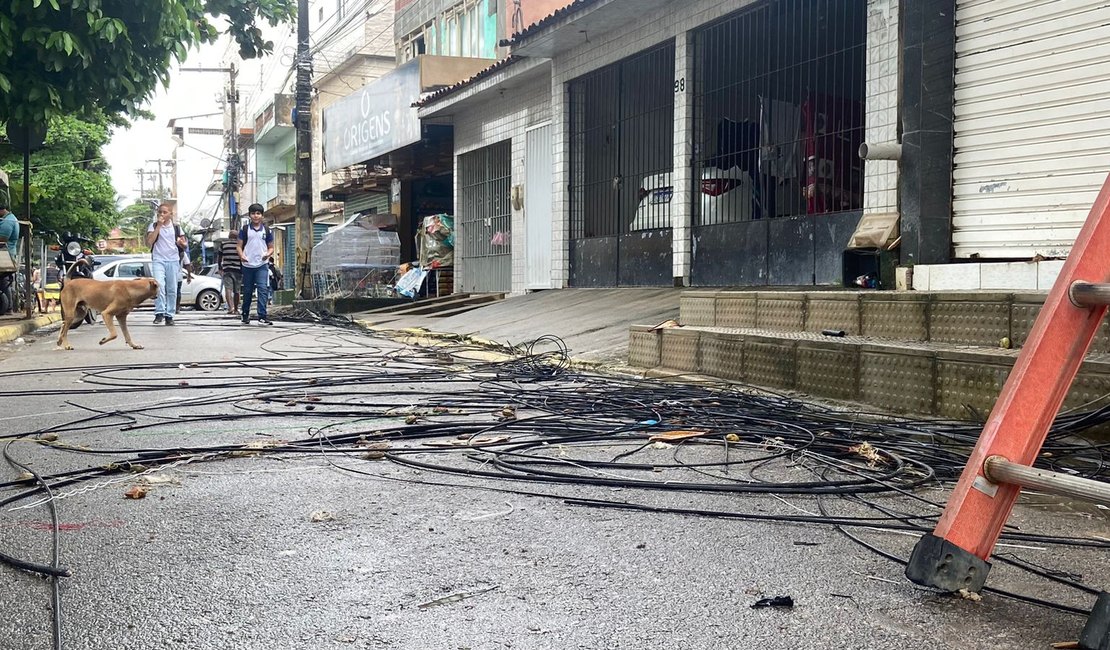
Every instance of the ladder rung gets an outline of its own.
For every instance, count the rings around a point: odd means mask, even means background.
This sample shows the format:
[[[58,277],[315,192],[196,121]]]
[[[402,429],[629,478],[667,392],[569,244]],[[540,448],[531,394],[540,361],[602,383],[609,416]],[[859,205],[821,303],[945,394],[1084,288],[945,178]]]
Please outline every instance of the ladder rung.
[[[1091,283],[1078,281],[1071,284],[1069,288],[1069,299],[1075,306],[1087,308],[1106,305],[1110,305],[1110,284],[1102,283]]]
[[[1110,483],[1070,475],[1031,467],[1011,462],[1002,456],[989,456],[984,463],[984,473],[987,479],[993,483],[1005,483],[1100,504],[1110,505]]]

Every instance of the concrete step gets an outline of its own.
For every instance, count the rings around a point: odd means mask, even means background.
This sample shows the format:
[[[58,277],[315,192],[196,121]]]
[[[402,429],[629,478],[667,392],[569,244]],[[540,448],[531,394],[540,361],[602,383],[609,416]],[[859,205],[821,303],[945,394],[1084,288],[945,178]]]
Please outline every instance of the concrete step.
[[[387,314],[392,313],[396,314],[407,313],[412,309],[433,304],[440,304],[467,298],[471,294],[463,293],[458,293],[423,299],[416,301],[407,301],[403,303],[365,311],[364,314]]]
[[[678,320],[682,325],[704,327],[756,328],[770,331],[819,333],[823,330],[842,330],[847,334],[901,341],[991,347],[1010,345],[1016,348],[1024,344],[1048,292],[914,291],[683,291]],[[1092,352],[1110,352],[1110,322],[1104,321],[1091,347]]]
[[[809,331],[784,332],[770,329],[686,326],[672,327],[632,326],[629,338],[629,365],[664,372],[692,373],[742,382],[772,389],[797,391],[818,397],[863,403],[881,412],[910,413],[962,419],[984,419],[990,412],[1019,352],[1015,350],[918,341],[912,342],[851,335],[832,337]],[[1110,353],[1089,354],[1065,401],[1064,409],[1080,406],[1088,410],[1110,403]]]
[[[449,297],[428,301],[420,301],[407,309],[393,312],[397,315],[416,315],[439,316],[448,315],[452,312],[461,313],[455,310],[463,309],[463,311],[503,299],[505,294],[467,294],[457,297]]]

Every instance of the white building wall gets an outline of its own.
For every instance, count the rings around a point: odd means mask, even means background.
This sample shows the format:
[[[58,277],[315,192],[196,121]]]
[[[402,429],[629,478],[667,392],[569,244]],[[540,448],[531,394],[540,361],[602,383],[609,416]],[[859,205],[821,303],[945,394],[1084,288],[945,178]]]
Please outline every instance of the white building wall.
[[[869,143],[897,142],[899,137],[898,101],[900,46],[898,35],[899,0],[869,0],[867,19],[867,47],[866,122],[865,141]],[[898,178],[898,161],[870,160],[864,163],[865,189],[864,204],[865,214],[898,212],[897,188]]]
[[[525,131],[530,127],[550,121],[551,87],[547,75],[542,75],[531,81],[500,93],[494,93],[490,100],[480,105],[472,105],[457,113],[454,119],[455,169],[458,169],[460,155],[499,142],[511,139],[511,185],[524,185]],[[525,293],[527,284],[526,271],[527,255],[524,232],[525,227],[522,210],[513,209],[511,223],[512,240],[511,285],[513,295]],[[459,185],[458,174],[454,175],[454,203],[459,206]],[[457,266],[456,289],[466,271],[464,263]]]

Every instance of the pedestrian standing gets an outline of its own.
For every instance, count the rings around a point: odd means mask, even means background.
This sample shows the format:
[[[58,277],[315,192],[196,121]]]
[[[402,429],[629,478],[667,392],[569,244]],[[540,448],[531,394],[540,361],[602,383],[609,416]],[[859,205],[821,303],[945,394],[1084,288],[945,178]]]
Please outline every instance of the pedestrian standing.
[[[269,297],[268,304],[273,304],[274,294],[283,288],[283,273],[274,262],[272,256],[268,261],[269,285]]]
[[[182,276],[185,282],[191,284],[193,279],[192,264],[187,248],[181,253],[180,262],[182,270],[178,277],[177,288],[176,309],[177,313],[181,311],[182,284]]]
[[[228,315],[237,315],[239,311],[239,301],[242,288],[242,266],[238,251],[238,236],[234,233],[229,233],[228,238],[220,241],[217,251],[217,266],[222,279],[228,310]]]
[[[267,316],[268,272],[268,261],[272,256],[274,251],[272,231],[263,223],[264,209],[260,204],[255,203],[248,207],[250,222],[240,230],[237,244],[239,257],[242,265],[243,285],[241,321],[245,324],[250,324],[250,311],[253,294],[257,291],[257,311],[259,324],[273,325]]]
[[[6,239],[8,252],[12,256],[13,260],[18,262],[18,254],[20,230],[20,225],[15,214],[9,211],[7,205],[0,198],[0,236]]]
[[[184,235],[174,221],[173,207],[165,202],[158,207],[156,221],[149,226],[146,236],[146,243],[151,249],[153,275],[159,284],[159,290],[155,302],[155,324],[173,325],[176,313],[177,289],[181,273],[180,261],[181,255],[188,246]]]

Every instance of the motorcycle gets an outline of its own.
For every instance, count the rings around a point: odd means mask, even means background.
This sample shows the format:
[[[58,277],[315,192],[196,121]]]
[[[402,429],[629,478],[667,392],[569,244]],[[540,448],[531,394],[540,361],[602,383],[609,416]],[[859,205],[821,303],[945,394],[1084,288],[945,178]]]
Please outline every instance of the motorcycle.
[[[59,271],[59,289],[63,288],[67,279],[80,278],[93,279],[94,259],[90,250],[83,248],[80,237],[66,231],[60,238],[58,246],[52,246],[53,251],[58,249],[59,253],[55,260],[55,264]],[[82,321],[72,325],[70,329],[76,329],[82,322],[95,323],[97,314],[90,308]]]

